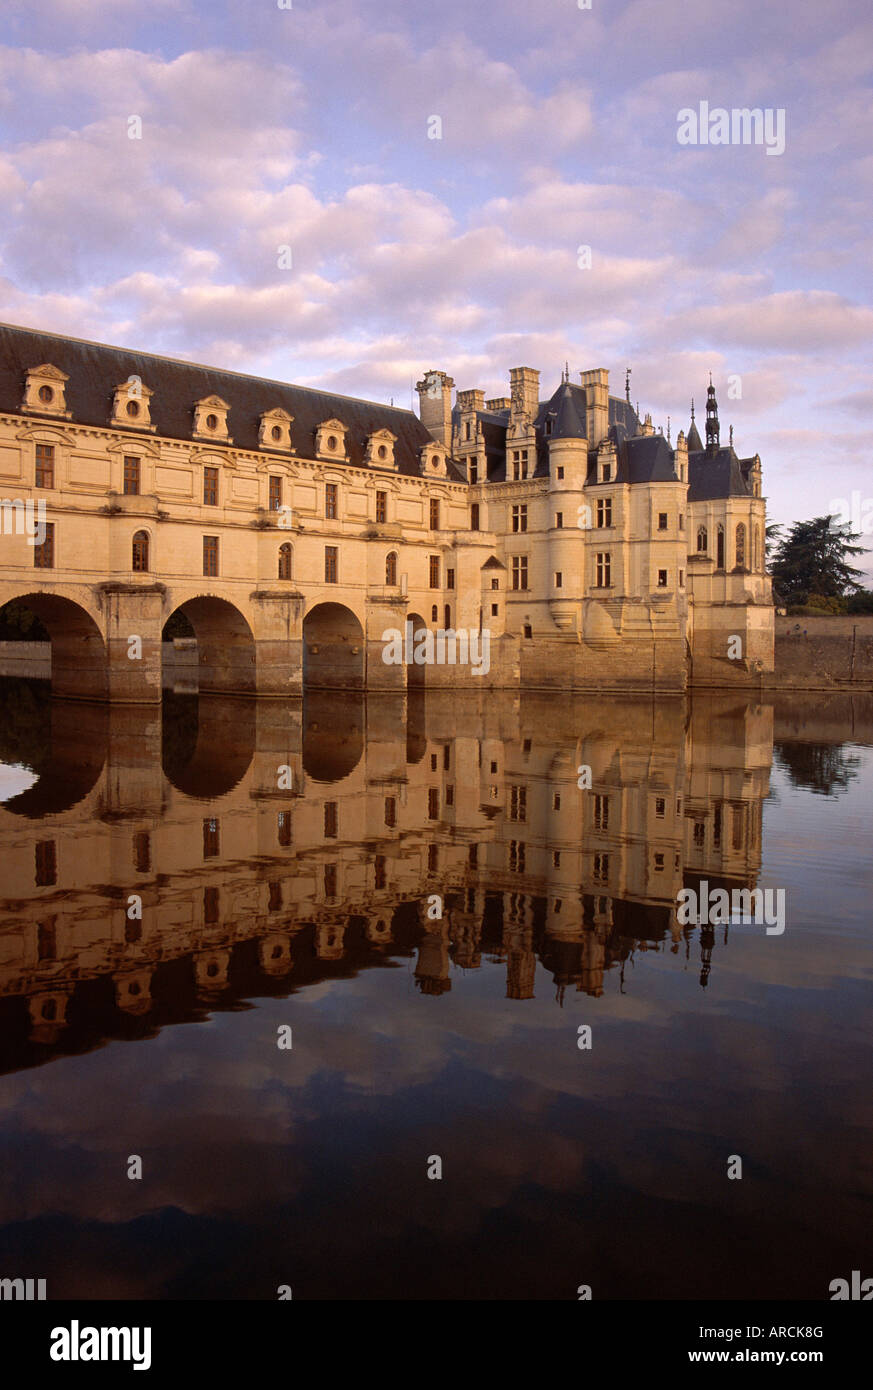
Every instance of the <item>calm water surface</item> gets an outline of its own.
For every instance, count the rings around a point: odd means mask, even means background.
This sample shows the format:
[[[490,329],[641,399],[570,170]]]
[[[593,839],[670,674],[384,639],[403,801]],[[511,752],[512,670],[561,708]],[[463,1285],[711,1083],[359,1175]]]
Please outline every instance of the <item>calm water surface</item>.
[[[360,700],[315,695],[295,704],[167,695],[162,712],[54,704],[40,684],[0,684],[0,1274],[47,1277],[49,1298],[275,1299],[282,1284],[298,1299],[573,1299],[582,1283],[599,1299],[827,1298],[829,1281],[869,1269],[873,1174],[871,1067],[873,697],[813,696],[758,703],[727,695],[664,702],[505,696]],[[785,888],[787,928],[680,926],[675,896],[703,879],[715,886]],[[729,1156],[742,1156],[743,1180],[727,1180]],[[580,1025],[592,1027],[591,1050],[577,1047]],[[142,1157],[142,1179],[128,1178],[130,1156]]]

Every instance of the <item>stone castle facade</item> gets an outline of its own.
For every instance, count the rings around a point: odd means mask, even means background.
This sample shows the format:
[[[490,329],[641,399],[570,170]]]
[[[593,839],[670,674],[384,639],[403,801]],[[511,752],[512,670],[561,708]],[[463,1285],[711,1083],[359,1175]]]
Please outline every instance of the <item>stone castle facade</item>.
[[[682,691],[690,684],[727,686],[761,682],[773,669],[773,606],[764,563],[765,510],[759,456],[741,458],[721,442],[715,390],[709,387],[704,445],[694,424],[672,444],[624,400],[610,395],[606,370],[586,371],[542,399],[537,370],[512,368],[509,397],[486,400],[481,390],[459,391],[445,372],[429,371],[418,384],[420,417],[407,410],[7,325],[0,328],[0,604],[16,600],[37,613],[52,638],[52,678],[57,694],[139,703],[160,699],[163,627],[180,610],[197,636],[198,685],[202,691],[299,695],[305,686],[396,691],[431,685]],[[454,664],[385,664],[385,633],[412,630],[489,633],[489,670]],[[27,534],[36,507],[45,521],[45,534]]]

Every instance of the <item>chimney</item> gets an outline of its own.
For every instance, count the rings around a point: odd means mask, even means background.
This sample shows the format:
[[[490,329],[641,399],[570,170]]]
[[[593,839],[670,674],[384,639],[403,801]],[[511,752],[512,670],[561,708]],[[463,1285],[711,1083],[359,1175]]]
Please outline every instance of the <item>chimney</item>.
[[[444,372],[436,370],[427,371],[422,380],[416,383],[420,404],[420,419],[435,440],[449,450],[451,449],[451,394],[455,384],[453,379]]]
[[[539,370],[518,366],[510,370],[511,400],[511,418],[515,420],[522,416],[526,416],[532,421],[537,414],[539,403]]]
[[[590,446],[597,447],[607,435],[609,427],[609,406],[608,402],[609,390],[608,384],[609,374],[607,369],[595,369],[581,373],[581,384],[585,390],[586,398],[587,432]]]

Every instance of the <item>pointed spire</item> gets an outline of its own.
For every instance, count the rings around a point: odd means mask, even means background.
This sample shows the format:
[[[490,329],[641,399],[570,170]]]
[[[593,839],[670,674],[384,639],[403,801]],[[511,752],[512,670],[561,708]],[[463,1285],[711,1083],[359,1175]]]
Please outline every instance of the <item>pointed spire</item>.
[[[687,445],[689,453],[702,451],[703,445],[695,421],[695,412],[694,401],[692,397],[691,404],[691,423],[687,437]]]
[[[572,388],[567,380],[561,387],[556,417],[550,438],[572,438],[585,439],[587,430],[581,421],[574,401]]]

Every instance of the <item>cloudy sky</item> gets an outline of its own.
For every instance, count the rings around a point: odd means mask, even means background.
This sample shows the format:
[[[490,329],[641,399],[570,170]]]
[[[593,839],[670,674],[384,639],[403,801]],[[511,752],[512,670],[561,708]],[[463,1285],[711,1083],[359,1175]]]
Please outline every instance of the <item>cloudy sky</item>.
[[[632,366],[632,397],[657,425],[687,428],[690,397],[702,405],[710,369],[719,390],[723,437],[732,423],[739,453],[761,453],[772,516],[784,522],[832,510],[837,497],[863,510],[873,490],[869,452],[873,153],[873,16],[862,0],[787,0],[777,8],[752,0],[591,0],[588,11],[569,0],[253,0],[41,0],[5,0],[0,52],[0,317],[9,321],[408,405],[412,382],[431,366],[449,370],[458,387],[507,394],[510,366],[539,367],[544,395],[552,393],[566,358],[573,372],[605,365],[618,395]],[[761,146],[680,146],[677,112],[705,100],[712,106],[784,109],[787,148],[773,157]],[[579,246],[591,246],[591,268],[580,268]]]

